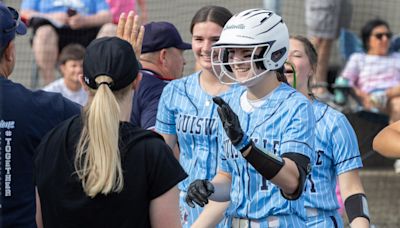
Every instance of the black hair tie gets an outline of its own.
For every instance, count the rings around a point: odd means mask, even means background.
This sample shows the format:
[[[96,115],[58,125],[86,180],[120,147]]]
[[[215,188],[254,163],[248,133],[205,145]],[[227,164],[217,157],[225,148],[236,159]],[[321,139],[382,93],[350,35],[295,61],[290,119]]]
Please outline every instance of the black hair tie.
[[[104,84],[108,86],[109,88],[111,84],[111,83],[103,81],[102,83],[101,81],[98,85],[99,88],[100,86],[100,85]]]

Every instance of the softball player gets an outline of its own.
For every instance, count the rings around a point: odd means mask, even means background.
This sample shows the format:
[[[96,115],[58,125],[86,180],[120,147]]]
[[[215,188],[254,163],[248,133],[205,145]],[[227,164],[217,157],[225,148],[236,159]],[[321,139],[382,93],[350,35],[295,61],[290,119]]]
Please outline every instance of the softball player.
[[[290,46],[288,60],[288,64],[285,65],[285,74],[292,85],[294,84],[294,77],[296,77],[296,88],[311,100],[316,120],[315,137],[315,148],[316,158],[311,173],[308,177],[308,183],[306,188],[305,203],[308,227],[343,227],[343,222],[338,212],[339,206],[335,192],[336,180],[338,178],[341,193],[345,202],[345,207],[350,223],[352,227],[369,227],[369,218],[366,198],[360,178],[357,171],[362,167],[362,163],[358,147],[357,139],[354,131],[344,115],[325,104],[313,98],[310,94],[309,83],[315,71],[317,64],[317,54],[311,43],[305,38],[301,36],[297,36],[290,39]]]
[[[315,121],[311,105],[304,96],[284,82],[283,67],[287,57],[289,41],[288,30],[281,17],[270,11],[259,9],[250,9],[237,14],[230,19],[225,26],[219,41],[213,45],[212,64],[215,72],[222,82],[230,84],[238,84],[245,85],[239,96],[226,99],[216,96],[213,101],[219,105],[218,112],[220,119],[219,142],[221,150],[219,160],[219,171],[212,181],[204,180],[196,180],[190,184],[186,200],[189,205],[195,207],[194,203],[203,206],[208,203],[208,199],[219,201],[230,201],[230,205],[225,215],[231,219],[231,227],[305,227],[306,216],[302,194],[306,177],[314,154],[313,142]],[[209,204],[203,213],[211,210]],[[207,222],[203,220],[195,223]],[[207,220],[214,219],[208,216]]]
[[[181,216],[181,220],[183,227],[191,227],[192,223],[196,220],[202,208],[191,208],[184,203],[184,198],[189,184],[194,180],[199,178],[204,179],[211,179],[215,176],[217,164],[218,150],[217,134],[216,132],[218,121],[216,106],[212,101],[213,96],[218,95],[222,97],[228,97],[233,96],[234,90],[228,86],[220,83],[218,79],[213,73],[211,65],[211,45],[218,40],[223,27],[232,15],[228,10],[222,7],[214,6],[207,6],[200,9],[195,15],[192,20],[191,26],[192,40],[192,48],[197,62],[201,67],[201,71],[192,74],[181,79],[171,81],[164,89],[159,102],[156,124],[156,131],[162,134],[167,143],[173,148],[178,141],[180,150],[179,159],[180,163],[189,176],[178,185],[181,192],[180,202]],[[226,203],[215,203],[226,209]],[[219,217],[222,219],[223,215],[222,212]]]

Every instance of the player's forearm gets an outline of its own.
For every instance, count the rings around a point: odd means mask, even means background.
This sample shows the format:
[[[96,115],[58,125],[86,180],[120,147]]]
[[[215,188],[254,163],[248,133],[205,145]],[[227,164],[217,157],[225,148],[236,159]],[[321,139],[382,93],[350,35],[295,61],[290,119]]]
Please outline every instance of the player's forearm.
[[[294,161],[300,160],[303,167],[308,165],[309,159],[302,155],[294,153],[286,153],[287,157],[282,158],[276,155],[261,148],[259,148],[252,142],[250,147],[242,152],[242,154],[247,161],[265,178],[273,183],[279,187],[288,198],[294,193],[298,193],[299,186],[304,184],[299,182],[305,180],[304,176],[299,171],[299,167]],[[296,198],[299,194],[295,194]]]
[[[397,158],[400,157],[400,121],[388,126],[378,133],[375,137],[373,141],[373,149],[383,155],[387,157]]]
[[[368,219],[361,217],[357,217],[359,218],[355,218],[350,225],[351,228],[368,228],[370,227],[370,223]]]
[[[227,173],[222,171],[218,171],[217,175],[215,176],[211,182],[213,184],[214,188],[214,193],[210,195],[209,199],[213,201],[220,202],[226,202],[230,200],[231,182],[231,178],[230,174]]]
[[[365,194],[365,192],[357,169],[340,174],[338,177],[339,185],[339,186],[341,194],[343,200],[345,200],[350,196],[356,194],[361,193]]]
[[[219,222],[223,219],[225,211],[229,205],[229,201],[225,202],[221,202],[209,201],[209,204],[206,205],[203,211],[192,225],[191,227],[194,228],[208,228],[216,227]]]
[[[350,222],[351,227],[365,227],[365,228],[369,227],[369,219],[368,204],[364,189],[362,185],[361,179],[359,176],[357,169],[340,174],[338,178],[341,195],[344,200],[345,204],[346,213],[349,219],[353,219]]]
[[[293,193],[298,189],[299,183],[299,174],[298,169],[296,165],[292,160],[285,158],[284,157],[285,163],[285,164],[275,177],[271,180],[271,182],[278,186],[285,194],[289,195]]]
[[[191,227],[197,228],[215,227],[222,220],[225,211],[229,205],[230,192],[231,188],[230,189],[231,183],[231,178],[230,174],[222,171],[218,171],[217,175],[213,178],[212,183],[214,187],[214,194],[210,195],[208,204],[205,207],[203,211]]]

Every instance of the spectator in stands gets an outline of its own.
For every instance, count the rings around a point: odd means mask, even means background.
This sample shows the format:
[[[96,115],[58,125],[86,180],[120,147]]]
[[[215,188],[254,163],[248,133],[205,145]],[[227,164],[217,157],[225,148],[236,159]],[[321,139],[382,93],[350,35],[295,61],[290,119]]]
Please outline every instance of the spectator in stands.
[[[306,23],[308,36],[316,48],[318,55],[318,64],[313,84],[314,89],[313,90],[314,94],[323,101],[329,101],[332,97],[328,90],[328,77],[327,79],[332,44],[339,35],[340,27],[348,27],[351,20],[352,10],[352,0],[305,0],[306,16]]]
[[[347,79],[359,98],[364,108],[371,111],[387,113],[390,118],[390,123],[400,119],[400,53],[388,53],[392,33],[387,22],[379,19],[374,19],[366,23],[362,29],[361,34],[365,53],[356,53],[352,54],[342,73],[343,78]]]
[[[0,162],[0,227],[6,228],[13,227],[36,228],[35,215],[35,189],[33,181],[33,162],[34,150],[45,133],[67,118],[80,112],[80,106],[58,94],[41,91],[32,92],[23,86],[8,79],[12,73],[16,62],[16,45],[15,38],[16,34],[22,35],[26,33],[26,27],[19,19],[19,14],[15,9],[6,7],[3,3],[0,3]]]
[[[139,88],[135,90],[132,109],[131,122],[135,125],[147,129],[154,129],[156,118],[158,105],[161,94],[168,82],[174,79],[181,78],[186,62],[182,52],[191,48],[191,44],[183,42],[182,38],[174,25],[168,22],[152,22],[145,25],[145,31],[140,60],[143,67],[141,71],[142,77]]]
[[[50,92],[54,92],[61,93],[65,97],[83,106],[86,104],[88,97],[87,92],[83,89],[79,80],[83,73],[82,65],[85,52],[85,48],[79,44],[68,44],[61,52],[59,58],[59,67],[62,77],[43,88],[43,90]]]
[[[400,158],[400,121],[398,121],[386,127],[378,133],[375,137],[373,141],[373,149],[378,152],[384,156],[391,158]]]
[[[109,5],[112,15],[113,19],[112,23],[108,23],[103,26],[100,30],[98,34],[98,38],[106,36],[114,36],[116,33],[116,25],[118,22],[119,17],[121,13],[125,12],[125,13],[131,10],[135,11],[135,0],[106,0],[106,1]],[[136,2],[138,3],[140,10],[141,20],[142,22],[146,22],[148,17],[146,0],[137,0]]]
[[[79,0],[73,1],[55,0],[22,0],[21,11],[22,16],[29,24],[33,29],[33,35],[32,44],[36,62],[39,68],[39,71],[43,78],[45,86],[55,79],[55,72],[58,55],[60,50],[70,43],[78,43],[86,47],[96,36],[101,26],[112,21],[112,16],[108,6],[105,0]]]

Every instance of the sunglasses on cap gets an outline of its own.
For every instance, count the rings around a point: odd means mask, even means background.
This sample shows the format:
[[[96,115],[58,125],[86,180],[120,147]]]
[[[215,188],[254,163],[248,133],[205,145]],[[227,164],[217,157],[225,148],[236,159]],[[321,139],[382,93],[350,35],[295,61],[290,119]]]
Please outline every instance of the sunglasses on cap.
[[[390,32],[386,32],[388,33],[380,33],[372,34],[372,36],[373,36],[379,40],[380,40],[384,37],[382,36],[386,36],[389,40],[391,38],[393,34]]]
[[[20,21],[20,17],[19,13],[15,9],[11,7],[7,7],[11,13],[14,20],[15,25],[12,27],[7,29],[3,29],[3,33],[8,33],[14,31],[15,31],[15,30],[19,25]]]

